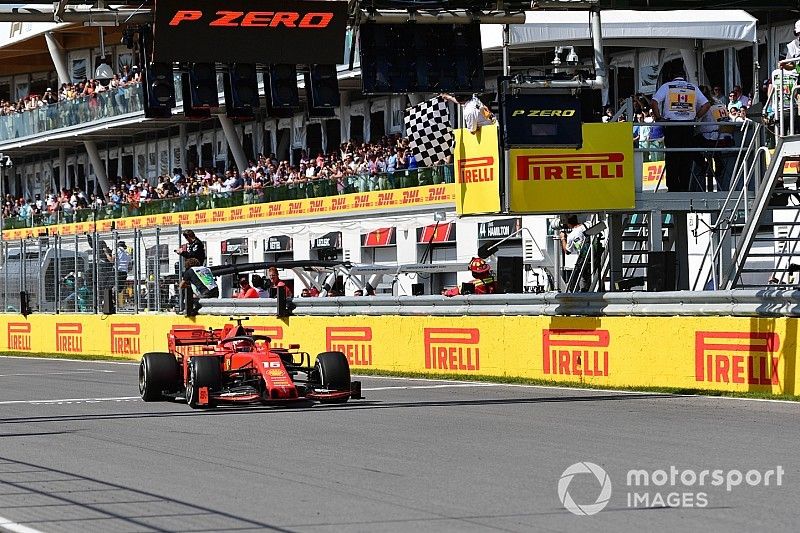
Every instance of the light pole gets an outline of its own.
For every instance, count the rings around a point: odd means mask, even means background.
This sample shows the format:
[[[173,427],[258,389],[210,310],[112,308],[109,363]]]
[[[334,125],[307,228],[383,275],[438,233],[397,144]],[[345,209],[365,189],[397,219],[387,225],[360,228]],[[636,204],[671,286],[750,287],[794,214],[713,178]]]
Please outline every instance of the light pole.
[[[6,167],[11,167],[13,163],[10,157],[0,153],[0,244],[3,240],[4,221],[5,193],[5,171]]]

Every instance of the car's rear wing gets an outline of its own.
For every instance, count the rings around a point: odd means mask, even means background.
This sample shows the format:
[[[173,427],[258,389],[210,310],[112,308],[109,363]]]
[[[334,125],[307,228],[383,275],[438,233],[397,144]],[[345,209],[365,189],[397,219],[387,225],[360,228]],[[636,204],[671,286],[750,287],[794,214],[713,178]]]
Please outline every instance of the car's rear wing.
[[[173,326],[169,334],[169,342],[175,346],[186,346],[207,345],[215,343],[219,340],[214,334],[213,330],[206,329],[201,326]]]

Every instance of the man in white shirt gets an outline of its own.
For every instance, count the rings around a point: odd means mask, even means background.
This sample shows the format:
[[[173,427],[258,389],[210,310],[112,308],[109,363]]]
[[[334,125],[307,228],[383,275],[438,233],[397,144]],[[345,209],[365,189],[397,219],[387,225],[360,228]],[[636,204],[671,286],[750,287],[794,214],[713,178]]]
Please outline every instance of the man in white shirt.
[[[800,19],[794,24],[794,31],[795,39],[787,44],[787,52],[785,61],[794,59],[800,56]]]
[[[706,147],[711,148],[731,148],[734,144],[734,135],[737,128],[730,119],[727,108],[723,103],[714,103],[706,114],[701,118],[701,122],[709,124],[698,127],[698,130]],[[736,152],[715,152],[709,153],[706,157],[702,156],[698,157],[698,163],[703,167],[702,178],[710,169],[713,160],[713,173],[719,191],[729,191],[730,181],[732,176],[736,158]],[[704,94],[707,98],[713,96],[706,86]],[[702,179],[699,184],[703,186]]]
[[[463,98],[459,99],[449,94],[443,93],[439,96],[445,100],[462,106],[463,119],[465,127],[470,133],[475,134],[479,131],[482,126],[494,124],[496,123],[494,116],[487,106],[483,104],[479,98],[474,94],[469,98]]]
[[[699,120],[708,110],[711,104],[698,88],[684,79],[682,69],[676,69],[673,76],[665,78],[672,80],[661,85],[652,98],[651,105],[656,122],[662,121],[673,122],[693,122]],[[689,191],[694,154],[690,152],[673,152],[667,151],[665,155],[665,170],[668,190],[672,192],[684,192]],[[668,150],[672,148],[681,149],[694,147],[694,129],[692,125],[668,125],[665,130],[665,145]]]

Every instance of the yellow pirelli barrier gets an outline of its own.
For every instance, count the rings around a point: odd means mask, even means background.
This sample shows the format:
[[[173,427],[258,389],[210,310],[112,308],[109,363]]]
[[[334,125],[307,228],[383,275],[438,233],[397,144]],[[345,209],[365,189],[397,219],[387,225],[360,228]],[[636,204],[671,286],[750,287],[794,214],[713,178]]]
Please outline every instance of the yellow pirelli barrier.
[[[270,317],[255,317],[246,325],[272,338],[276,347],[298,342],[307,352],[343,351],[356,373],[361,368],[389,371],[457,374],[464,377],[477,376],[521,377],[557,382],[577,382],[614,387],[668,387],[796,395],[800,381],[798,370],[798,318],[767,319],[724,317],[564,317],[524,316],[440,317],[412,316],[296,317],[283,320]],[[167,319],[164,315],[112,316],[54,315],[4,315],[0,319],[2,350],[16,352],[114,355],[135,359],[149,351],[166,351],[166,334],[174,324],[219,327],[227,321],[224,317],[198,317],[194,320],[176,316]]]

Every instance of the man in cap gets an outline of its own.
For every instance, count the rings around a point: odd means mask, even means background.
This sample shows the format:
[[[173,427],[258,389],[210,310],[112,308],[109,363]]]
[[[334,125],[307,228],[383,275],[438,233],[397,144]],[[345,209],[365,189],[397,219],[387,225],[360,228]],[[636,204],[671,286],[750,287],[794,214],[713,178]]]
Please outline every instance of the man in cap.
[[[125,241],[119,239],[114,256],[114,262],[116,273],[118,288],[121,292],[125,287],[126,280],[127,280],[131,257],[128,251]]]

